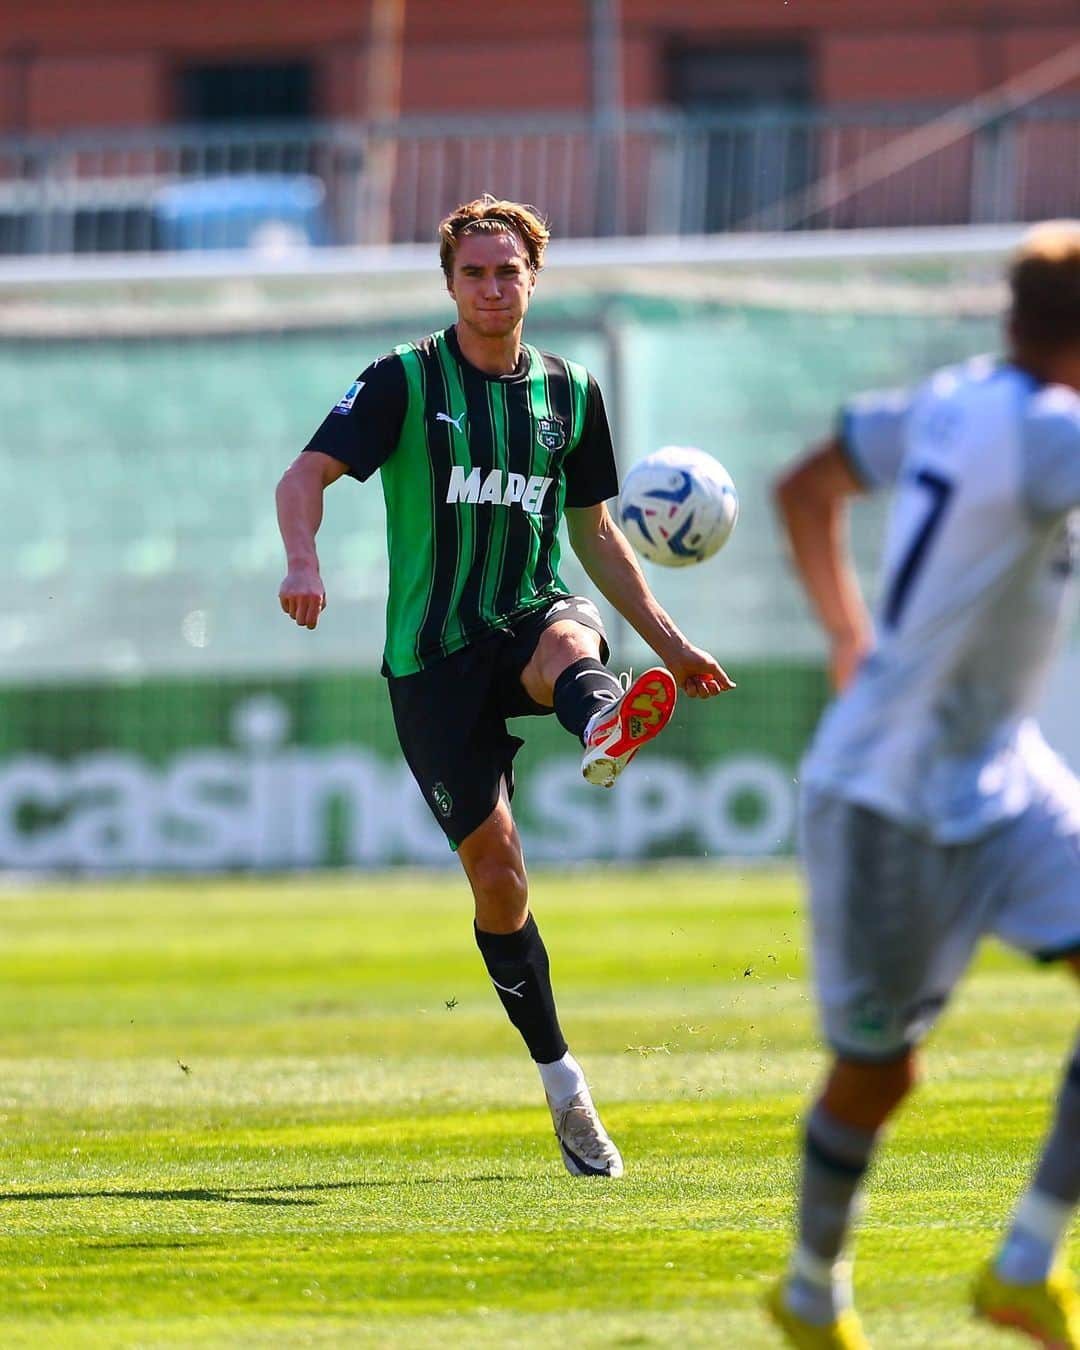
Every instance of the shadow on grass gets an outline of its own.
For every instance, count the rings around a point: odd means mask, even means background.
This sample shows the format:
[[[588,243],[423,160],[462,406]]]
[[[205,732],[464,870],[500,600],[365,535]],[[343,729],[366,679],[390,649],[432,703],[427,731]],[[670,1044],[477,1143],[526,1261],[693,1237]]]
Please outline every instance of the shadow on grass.
[[[354,1180],[350,1181],[214,1188],[138,1189],[67,1190],[0,1192],[0,1203],[95,1200],[101,1199],[144,1200],[159,1202],[203,1202],[260,1206],[318,1206],[318,1198],[300,1198],[297,1193],[376,1189],[396,1190],[425,1185],[501,1182],[518,1179],[506,1174],[491,1174],[462,1178],[424,1177],[381,1180]]]

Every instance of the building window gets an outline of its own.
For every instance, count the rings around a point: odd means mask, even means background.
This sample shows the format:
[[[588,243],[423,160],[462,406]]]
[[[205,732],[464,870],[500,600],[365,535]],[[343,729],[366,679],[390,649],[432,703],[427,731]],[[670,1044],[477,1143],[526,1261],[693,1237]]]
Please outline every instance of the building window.
[[[311,119],[314,111],[312,67],[306,60],[271,63],[218,63],[185,67],[179,72],[178,89],[179,118],[184,122],[279,121]]]
[[[806,48],[800,43],[709,46],[677,46],[672,50],[670,65],[670,93],[674,102],[689,109],[745,111],[806,108],[812,100],[810,65]]]
[[[706,231],[784,226],[783,203],[807,185],[811,178],[812,148],[808,113],[813,103],[811,65],[807,49],[800,43],[707,45],[675,45],[668,54],[670,100],[699,122],[706,149],[699,163],[704,179],[699,193]]]

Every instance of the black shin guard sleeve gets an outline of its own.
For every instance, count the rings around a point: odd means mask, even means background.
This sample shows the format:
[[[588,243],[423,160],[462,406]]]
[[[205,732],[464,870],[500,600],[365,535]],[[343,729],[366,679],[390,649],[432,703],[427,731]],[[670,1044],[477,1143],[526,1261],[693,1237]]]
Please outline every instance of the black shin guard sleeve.
[[[568,1049],[560,1028],[550,980],[548,955],[534,919],[531,913],[522,929],[511,934],[494,934],[482,931],[474,925],[475,937],[489,974],[510,1020],[522,1036],[533,1059],[540,1063],[550,1063],[561,1059]]]
[[[553,690],[554,711],[561,725],[580,739],[589,720],[598,709],[618,698],[622,691],[618,678],[595,658],[586,657],[573,662],[556,679]]]

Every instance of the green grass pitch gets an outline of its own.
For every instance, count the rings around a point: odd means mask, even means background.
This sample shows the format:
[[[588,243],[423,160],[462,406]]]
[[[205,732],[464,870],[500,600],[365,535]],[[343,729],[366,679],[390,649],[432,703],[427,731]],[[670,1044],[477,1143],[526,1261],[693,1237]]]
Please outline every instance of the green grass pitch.
[[[536,1075],[494,998],[472,940],[467,886],[456,871],[418,875],[75,885],[0,894],[0,1344],[5,1346],[638,1346],[765,1347],[779,1344],[759,1309],[760,1293],[787,1251],[798,1119],[819,1071],[799,888],[790,871],[659,867],[535,874],[532,901],[550,950],[564,1027],[627,1163],[619,1183],[574,1180],[562,1171]],[[1025,1177],[1077,1019],[1071,982],[989,945],[931,1044],[928,1075],[875,1174],[858,1247],[855,1285],[868,1331],[879,1347],[978,1347],[1012,1343],[968,1320],[965,1291]]]

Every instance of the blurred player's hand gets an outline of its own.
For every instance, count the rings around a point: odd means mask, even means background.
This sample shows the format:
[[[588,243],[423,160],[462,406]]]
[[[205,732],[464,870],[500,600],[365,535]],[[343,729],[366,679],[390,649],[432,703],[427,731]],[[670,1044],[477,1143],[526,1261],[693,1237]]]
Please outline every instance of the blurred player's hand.
[[[737,687],[711,655],[683,641],[676,650],[660,653],[667,667],[671,672],[680,688],[690,697],[708,698]]]
[[[872,648],[872,641],[868,635],[860,633],[853,633],[832,637],[830,645],[830,657],[829,664],[831,681],[834,689],[838,694],[845,689]]]
[[[319,617],[327,602],[324,588],[317,565],[290,569],[279,590],[279,598],[282,610],[299,625],[312,630],[316,627]]]

